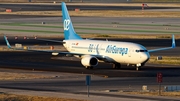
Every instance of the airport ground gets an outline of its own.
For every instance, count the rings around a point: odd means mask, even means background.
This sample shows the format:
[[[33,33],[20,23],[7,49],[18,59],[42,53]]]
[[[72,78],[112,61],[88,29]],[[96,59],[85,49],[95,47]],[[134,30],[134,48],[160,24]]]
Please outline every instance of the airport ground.
[[[152,2],[159,3],[177,3],[180,1],[178,0],[0,0],[0,2],[6,2],[13,3],[11,2],[15,3],[19,2],[17,3],[30,3],[28,2],[37,3],[53,3],[54,1],[59,2],[63,2],[61,1],[66,2],[74,2],[72,3],[76,2],[91,3],[140,3],[144,2],[148,3]]]
[[[179,65],[155,64],[147,64],[141,71],[137,71],[132,67],[123,66],[120,70],[111,69],[111,64],[100,63],[94,70],[85,70],[78,59],[63,57],[52,57],[51,54],[43,53],[2,51],[0,53],[1,62],[0,60],[0,71],[6,73],[7,75],[12,73],[15,75],[20,74],[24,76],[17,77],[18,79],[13,78],[0,81],[0,90],[6,93],[25,95],[39,96],[80,99],[98,101],[107,101],[111,100],[116,101],[123,101],[129,100],[133,101],[146,100],[157,100],[170,101],[168,100],[178,101],[179,98],[164,96],[160,97],[158,96],[126,94],[130,91],[141,91],[143,85],[147,85],[150,91],[158,91],[158,84],[156,81],[156,76],[157,72],[163,72],[163,80],[162,87],[169,85],[179,85],[180,70]],[[108,37],[109,33],[116,34],[117,36],[121,34],[134,36],[138,35],[139,36],[146,34],[150,34],[157,37],[153,38],[135,39],[123,38],[111,38],[108,40],[127,41],[136,42],[148,47],[149,48],[165,47],[171,45],[171,34],[175,34],[176,38],[177,48],[175,49],[154,53],[155,56],[162,55],[171,56],[171,55],[179,57],[179,29],[179,18],[132,18],[114,17],[110,18],[106,17],[72,17],[73,23],[77,32],[85,37],[89,34],[103,34],[104,41]],[[62,37],[62,24],[60,17],[35,16],[3,15],[4,18],[0,20],[1,24],[1,29],[0,30],[2,34],[6,34],[11,44],[20,43],[27,46],[29,45],[44,46],[52,45],[57,46],[57,43],[50,43],[34,40],[32,36],[45,36],[50,39],[63,39],[59,36],[59,32]],[[91,75],[92,79],[90,90],[90,97],[87,97],[87,87],[85,84],[85,79],[86,75]],[[1,45],[5,46],[5,42],[3,42],[3,36],[0,41]],[[32,39],[24,40],[22,36],[27,36]],[[18,40],[14,40],[14,36],[18,36]],[[45,21],[45,25],[41,23]],[[111,29],[104,30],[108,28]]]

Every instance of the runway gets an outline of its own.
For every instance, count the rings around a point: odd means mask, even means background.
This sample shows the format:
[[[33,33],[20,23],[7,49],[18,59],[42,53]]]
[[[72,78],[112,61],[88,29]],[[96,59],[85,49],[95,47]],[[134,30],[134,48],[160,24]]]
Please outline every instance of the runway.
[[[83,67],[80,62],[79,59],[73,58],[70,57],[70,58],[60,56],[60,58],[52,57],[50,53],[44,53],[24,52],[1,52],[0,55],[1,60],[0,63],[0,67],[3,68],[23,69],[32,70],[50,71],[63,72],[70,73],[87,74],[111,77],[155,77],[157,72],[162,72],[165,77],[167,77],[180,76],[179,71],[180,73],[180,69],[179,66],[177,66],[169,65],[168,67],[165,65],[150,65],[150,64],[144,67],[143,68],[141,71],[135,71],[135,69],[136,68],[132,67],[123,66],[122,69],[114,69],[110,68],[113,66],[111,64],[99,63],[99,65],[92,70],[88,70]]]
[[[90,96],[88,99],[86,89],[87,89],[84,83],[84,78],[83,74],[82,77],[78,76],[79,77],[74,78],[75,80],[70,79],[69,81],[68,78],[64,79],[58,78],[58,77],[54,79],[31,80],[12,81],[8,81],[0,82],[0,89],[12,89],[12,91],[16,91],[18,94],[22,94],[24,92],[25,94],[32,95],[41,95],[37,93],[39,92],[47,96],[57,96],[62,97],[62,96],[66,97],[71,98],[73,97],[77,99],[81,99],[92,100],[92,98],[97,97],[94,101],[107,101],[111,100],[109,98],[113,99],[113,101],[117,101],[123,98],[127,100],[121,100],[124,101],[128,100],[128,98],[134,100],[145,100],[143,101],[150,100],[160,100],[167,101],[171,100],[175,101],[179,101],[178,98],[169,98],[162,96],[164,97],[149,96],[143,95],[145,96],[138,96],[130,94],[123,94],[119,92],[104,92],[109,89],[112,90],[122,90],[127,91],[131,89],[138,89],[142,87],[140,86],[147,83],[138,82],[138,84],[137,85],[133,85],[131,84],[137,83],[138,80],[147,81],[145,82],[152,84],[150,85],[155,85],[153,86],[147,85],[153,88],[151,89],[156,89],[158,85],[154,82],[154,78],[143,78],[139,79],[133,78],[126,79],[121,78],[111,79],[99,79],[95,77],[92,77],[92,84],[90,87]],[[172,78],[167,78],[170,79]],[[48,82],[50,81],[51,83]]]
[[[107,101],[111,100],[116,101],[122,100],[121,101],[133,100],[135,101],[142,100],[146,101],[147,100],[157,100],[170,101],[168,100],[178,101],[179,98],[174,97],[156,96],[145,96],[147,95],[140,96],[142,95],[127,94],[127,92],[134,91],[141,91],[143,85],[147,85],[148,86],[148,90],[153,91],[157,91],[158,87],[158,83],[156,81],[156,77],[125,77],[105,78],[100,76],[88,74],[89,75],[91,75],[90,96],[91,97],[87,97],[87,87],[85,84],[85,78],[87,74],[81,74],[54,72],[39,71],[33,70],[29,71],[12,69],[4,69],[0,68],[1,72],[5,71],[11,73],[11,72],[15,73],[21,73],[23,72],[29,74],[29,73],[34,74],[38,74],[38,73],[46,75],[51,73],[52,77],[48,79],[44,78],[45,79],[36,79],[6,80],[0,81],[0,90],[6,93],[25,95],[39,96],[54,97],[58,97],[79,99],[83,99],[97,101]],[[180,78],[176,76],[177,77],[163,77],[162,90],[164,86],[169,85],[178,85],[180,82],[179,80]],[[114,72],[110,71],[108,71],[112,73]]]
[[[14,11],[54,11],[61,10],[61,5],[59,4],[49,4],[51,3],[47,4],[31,4],[25,3],[27,4],[1,4],[0,7],[1,8],[0,11],[2,11],[6,9],[6,8],[11,9]],[[81,10],[141,10],[142,8],[140,3],[139,6],[121,6],[123,5],[119,6],[107,6],[106,4],[104,5],[98,6],[100,5],[86,5],[84,4],[74,5],[70,4],[72,5],[67,5],[69,11],[70,10],[76,10],[74,9],[79,8]],[[152,10],[157,9],[155,10],[162,9],[160,10],[165,9],[180,9],[180,7],[157,7],[153,6],[149,8],[146,9],[150,10],[150,9]]]

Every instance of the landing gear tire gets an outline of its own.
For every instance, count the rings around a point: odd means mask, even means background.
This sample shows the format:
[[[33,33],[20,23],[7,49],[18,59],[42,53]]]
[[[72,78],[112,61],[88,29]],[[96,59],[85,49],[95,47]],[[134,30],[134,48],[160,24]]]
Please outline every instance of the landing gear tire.
[[[89,69],[93,69],[93,66],[90,66]]]
[[[121,68],[121,64],[119,63],[114,63],[113,66],[114,69],[118,69]]]
[[[140,67],[136,67],[136,71],[142,70],[141,69],[141,65]]]
[[[93,69],[93,66],[85,66],[86,69]]]

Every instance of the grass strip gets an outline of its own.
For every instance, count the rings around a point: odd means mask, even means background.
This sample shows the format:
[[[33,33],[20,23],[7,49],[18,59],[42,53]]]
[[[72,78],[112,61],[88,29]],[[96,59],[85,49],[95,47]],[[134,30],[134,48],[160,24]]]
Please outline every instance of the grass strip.
[[[45,97],[33,96],[19,95],[11,94],[1,93],[0,96],[0,101],[88,101],[86,100],[81,100],[75,99],[65,98],[61,98],[49,97]]]
[[[13,31],[18,32],[33,32],[47,34],[51,33],[54,34],[62,34],[64,32],[51,31],[45,30],[47,31],[41,30],[27,30],[13,29],[4,29],[0,28],[1,31],[11,31],[15,32]]]
[[[132,0],[132,2],[165,2],[163,3],[168,2],[172,2],[170,3],[175,2],[180,2],[179,0]]]
[[[124,92],[127,94],[134,95],[135,94],[140,95],[153,96],[158,96],[159,92],[157,91],[153,91],[155,92]],[[178,92],[161,92],[161,96],[165,96],[168,97],[166,96],[173,97],[180,97],[180,93]],[[157,90],[158,90],[158,89],[157,88]]]
[[[149,59],[148,63],[163,64],[167,64],[180,65],[180,55],[179,57],[177,56],[178,57],[170,56],[162,56],[163,59],[161,60],[157,60],[157,56],[151,56],[150,61]]]
[[[152,17],[156,17],[161,18],[161,17],[166,18],[170,17],[171,18],[179,18],[180,16],[180,15],[179,11],[149,11],[145,10],[142,14],[142,11],[140,10],[83,10],[76,12],[73,10],[74,11],[69,11],[69,13],[71,17],[74,16],[84,16],[93,17],[91,16],[96,17],[96,16],[101,17],[148,17],[148,18]],[[51,17],[51,16],[55,17],[55,16],[59,17],[62,16],[62,15],[61,11],[19,11],[17,12],[10,12],[12,13],[6,12],[0,12],[0,14],[22,15],[36,15],[47,16]]]
[[[103,28],[89,28],[75,27],[75,29],[79,29],[90,30],[96,30],[111,31],[126,32],[132,32],[147,33],[155,33],[170,34],[180,34],[180,32],[169,31],[165,30],[167,31],[162,31],[148,30],[134,30],[126,29],[128,30],[124,29],[117,29]],[[0,28],[1,31],[9,31],[24,32],[30,32],[45,33],[43,34],[50,33],[56,34],[61,33],[61,34],[64,33],[59,31],[55,31],[41,30],[27,30],[13,29],[8,29]],[[76,32],[79,34],[89,34],[91,33],[81,32]],[[100,33],[95,33],[98,34],[102,34]]]
[[[110,28],[87,28],[79,27],[75,27],[75,29],[79,29],[90,30],[101,30],[112,31],[127,32],[136,32],[143,33],[147,32],[152,33],[158,33],[169,34],[173,34],[171,33],[176,34],[180,34],[180,32],[168,31],[166,29],[166,31],[150,30],[136,30],[126,29],[128,30],[124,29],[116,29],[112,28],[114,29]],[[12,31],[27,32],[31,32],[46,33],[55,33],[53,34],[58,33],[62,33],[64,32],[50,31],[34,30],[26,30],[10,29],[6,29],[0,28],[0,30]],[[15,26],[22,26],[37,27],[52,28],[64,28],[61,26],[48,26],[44,25],[46,26],[42,25],[30,25],[17,23],[13,23],[11,24],[6,24],[4,25]],[[89,34],[84,32],[83,33],[81,32],[77,32],[80,34]]]
[[[16,23],[1,23],[0,25],[13,26],[23,26],[34,27],[38,27],[51,28],[63,28],[63,26],[54,26],[42,25],[30,24]]]
[[[121,25],[136,26],[165,26],[176,27],[180,27],[180,25],[176,25],[166,24],[128,24],[116,22],[111,22],[113,23],[98,23],[99,24],[108,24],[117,25]],[[47,26],[47,24],[45,25],[37,25],[40,23],[0,23],[0,25],[5,25],[9,26],[7,25],[12,26],[30,26],[43,27]],[[76,24],[82,24],[82,23],[86,24],[87,22],[76,22]],[[57,28],[60,26],[49,26],[47,27]],[[97,24],[97,23],[93,23],[89,22],[87,23],[90,24]]]
[[[64,32],[58,31],[50,31],[36,30],[27,30],[13,29],[4,29],[0,28],[1,31],[6,31],[19,32],[33,32],[45,34],[64,34]],[[91,33],[82,32],[78,32],[78,34],[89,34]],[[98,34],[97,32],[96,34]],[[99,34],[100,34],[100,33],[99,32]]]
[[[159,26],[159,27],[163,26],[176,27],[180,27],[180,25],[175,25],[165,24],[161,25],[163,24],[120,24],[118,25],[122,25],[135,26]]]

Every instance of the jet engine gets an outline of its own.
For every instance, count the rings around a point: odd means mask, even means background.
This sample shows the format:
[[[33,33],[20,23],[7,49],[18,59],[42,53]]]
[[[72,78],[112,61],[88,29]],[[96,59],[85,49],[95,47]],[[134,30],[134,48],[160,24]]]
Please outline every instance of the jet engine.
[[[81,60],[82,65],[86,67],[89,67],[98,65],[98,59],[96,57],[92,56],[84,56]]]

